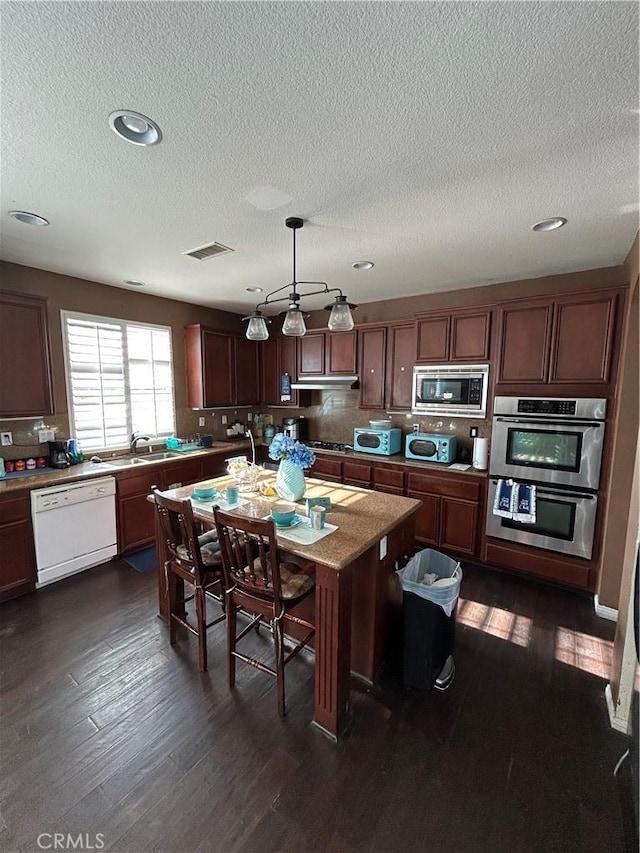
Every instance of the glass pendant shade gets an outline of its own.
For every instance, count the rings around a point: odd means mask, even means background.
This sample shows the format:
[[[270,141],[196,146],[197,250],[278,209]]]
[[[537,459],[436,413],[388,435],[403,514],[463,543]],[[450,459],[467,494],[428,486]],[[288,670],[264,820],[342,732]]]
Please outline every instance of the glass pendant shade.
[[[328,322],[328,327],[330,331],[351,331],[354,327],[354,322],[349,305],[346,301],[339,301],[339,296],[332,308]]]
[[[264,317],[260,316],[254,316],[249,319],[249,321],[246,333],[246,338],[250,340],[267,340],[269,337],[268,331]]]
[[[282,333],[287,336],[301,337],[305,335],[306,331],[306,327],[302,313],[299,308],[295,307],[288,310],[285,317],[282,328]]]

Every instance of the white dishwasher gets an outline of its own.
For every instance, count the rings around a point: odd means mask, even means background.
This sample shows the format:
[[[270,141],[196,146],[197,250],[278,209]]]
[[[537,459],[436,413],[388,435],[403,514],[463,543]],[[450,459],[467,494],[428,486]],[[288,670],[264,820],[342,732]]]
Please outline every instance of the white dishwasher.
[[[31,492],[31,505],[38,577],[36,587],[40,587],[101,563],[116,555],[117,551],[115,499],[115,477],[105,477],[81,483],[74,483],[35,490]]]

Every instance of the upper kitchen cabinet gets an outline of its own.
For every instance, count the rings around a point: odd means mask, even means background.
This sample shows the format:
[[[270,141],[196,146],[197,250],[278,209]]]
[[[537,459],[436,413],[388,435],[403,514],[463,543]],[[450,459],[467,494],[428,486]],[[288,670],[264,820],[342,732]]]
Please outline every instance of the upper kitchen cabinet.
[[[0,418],[34,417],[54,413],[53,402],[46,300],[38,297],[4,291],[0,291]]]
[[[490,348],[491,310],[486,308],[454,310],[446,313],[431,314],[417,317],[417,363],[478,362],[489,361]]]
[[[499,309],[498,322],[499,352],[498,356],[497,391],[513,392],[515,385],[526,393],[526,386],[557,385],[559,390],[588,396],[592,386],[594,393],[604,393],[603,389],[612,379],[611,372],[617,305],[623,298],[623,290],[617,289],[564,295],[553,298],[545,297],[504,303]]]
[[[392,324],[388,326],[364,328],[359,329],[360,372],[361,393],[360,398],[360,407],[366,409],[409,410],[411,406],[411,398],[413,367],[415,361],[416,341],[415,325],[411,322]]]
[[[357,371],[357,332],[355,330],[347,332],[310,331],[298,340],[298,376],[341,375],[355,375]]]
[[[309,405],[309,392],[291,389],[288,395],[289,399],[283,399],[283,376],[288,376],[292,383],[297,377],[297,346],[304,338],[299,339],[295,337],[280,336],[272,337],[260,344],[261,360],[261,380],[260,401],[263,405],[286,408],[297,408]]]
[[[257,404],[259,400],[259,346],[242,336],[216,330],[199,325],[185,327],[185,335],[188,393],[188,403],[191,408],[211,408],[238,405],[247,406]]]

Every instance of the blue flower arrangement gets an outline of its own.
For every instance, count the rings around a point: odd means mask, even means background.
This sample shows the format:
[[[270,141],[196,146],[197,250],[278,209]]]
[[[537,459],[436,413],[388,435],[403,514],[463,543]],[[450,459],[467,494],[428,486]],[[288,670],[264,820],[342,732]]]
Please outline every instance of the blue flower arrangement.
[[[282,433],[277,433],[273,438],[269,447],[269,457],[274,460],[288,460],[301,468],[310,468],[314,463],[316,458],[314,453],[304,444],[295,440],[289,436]]]

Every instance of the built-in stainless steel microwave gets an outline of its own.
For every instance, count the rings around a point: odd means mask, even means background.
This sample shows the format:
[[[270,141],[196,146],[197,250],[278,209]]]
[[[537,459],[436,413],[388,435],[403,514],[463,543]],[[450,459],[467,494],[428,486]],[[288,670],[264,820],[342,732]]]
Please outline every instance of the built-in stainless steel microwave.
[[[489,366],[485,365],[418,365],[413,368],[413,380],[412,413],[420,415],[441,415],[449,417],[482,418],[486,417]]]

